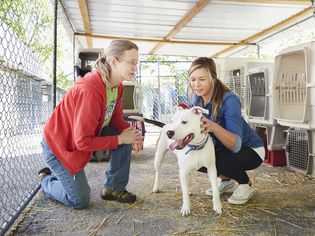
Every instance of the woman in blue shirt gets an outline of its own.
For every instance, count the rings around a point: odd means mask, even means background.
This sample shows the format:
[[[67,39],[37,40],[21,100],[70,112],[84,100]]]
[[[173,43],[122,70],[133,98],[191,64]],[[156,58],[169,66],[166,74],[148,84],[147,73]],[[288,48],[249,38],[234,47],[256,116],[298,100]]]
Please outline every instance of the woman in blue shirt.
[[[238,182],[238,186],[227,201],[232,204],[244,204],[253,196],[254,192],[249,178],[246,171],[254,169],[261,165],[264,159],[265,152],[262,140],[246,122],[241,115],[241,105],[238,96],[229,89],[222,81],[217,78],[215,62],[210,58],[202,57],[192,62],[189,72],[189,82],[190,88],[195,95],[193,105],[202,107],[209,110],[209,116],[200,118],[202,122],[201,127],[204,133],[209,133],[212,137],[215,145],[216,153],[216,165],[219,177],[219,186],[220,194],[227,192],[233,188],[235,181]],[[211,188],[205,194],[212,195]],[[206,172],[206,168],[201,168],[199,171]]]

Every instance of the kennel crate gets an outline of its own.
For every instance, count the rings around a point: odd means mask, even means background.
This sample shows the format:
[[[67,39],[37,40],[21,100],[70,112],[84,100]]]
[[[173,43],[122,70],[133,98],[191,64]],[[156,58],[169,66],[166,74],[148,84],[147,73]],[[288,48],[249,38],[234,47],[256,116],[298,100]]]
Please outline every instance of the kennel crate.
[[[296,128],[290,128],[288,132],[287,138],[286,151],[286,156],[288,167],[298,172],[305,174],[310,174],[314,176],[313,156],[311,155],[312,151],[312,132],[308,130],[304,129]]]
[[[248,119],[250,123],[256,123],[270,125],[274,125],[277,123],[273,115],[272,87],[273,69],[273,63],[265,63],[263,67],[250,68],[248,71],[247,80],[247,84],[248,88],[246,89],[248,97],[248,102],[249,106],[248,113]]]
[[[278,54],[276,57],[275,62],[273,90],[274,116],[278,123],[285,126],[308,129],[315,129],[315,42],[310,42],[287,48]]]
[[[291,168],[302,173],[307,174],[315,175],[314,170],[314,162],[313,160],[315,151],[314,148],[315,126],[315,42],[308,42],[285,49],[276,56],[275,63],[273,88],[274,114],[275,118],[279,124],[290,127],[286,147],[286,153],[288,165]]]
[[[222,79],[229,88],[239,96],[241,104],[242,110],[242,114],[247,121],[248,117],[249,105],[250,92],[248,82],[247,76],[248,78],[248,71],[252,68],[261,67],[271,62],[268,60],[257,59],[251,58],[252,59],[244,58],[225,58],[227,59],[217,60],[216,61],[218,69],[218,77]]]

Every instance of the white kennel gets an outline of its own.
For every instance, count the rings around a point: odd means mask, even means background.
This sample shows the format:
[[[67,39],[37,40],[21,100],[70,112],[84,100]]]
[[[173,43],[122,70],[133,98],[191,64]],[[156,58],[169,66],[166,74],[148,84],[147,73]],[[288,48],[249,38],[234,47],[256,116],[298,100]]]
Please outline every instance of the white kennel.
[[[270,125],[276,124],[276,121],[273,116],[272,86],[273,70],[273,63],[267,63],[262,67],[250,68],[248,71],[248,78],[247,76],[248,81],[247,85],[249,86],[248,90],[249,90],[248,96],[249,106],[248,112],[249,122]]]
[[[250,91],[247,89],[249,88],[248,84],[246,85],[248,82],[247,78],[248,72],[251,68],[261,67],[265,65],[266,63],[270,63],[270,61],[260,59],[250,58],[252,59],[244,58],[224,58],[226,59],[216,60],[218,71],[218,77],[222,79],[228,87],[238,95],[240,99],[242,107],[242,112],[245,119],[249,118],[248,117]]]
[[[315,137],[315,42],[310,42],[287,48],[278,54],[275,60],[274,78],[273,87],[274,114],[275,118],[279,124],[290,127],[287,140],[286,149],[286,153],[289,166],[294,169],[302,169],[302,172],[315,176],[313,156],[315,152],[313,141]],[[304,167],[295,167],[298,162],[304,162]]]
[[[286,126],[303,128],[308,129],[315,129],[315,42],[310,42],[285,49],[276,57],[275,62],[273,89],[274,113],[275,119],[281,124]]]

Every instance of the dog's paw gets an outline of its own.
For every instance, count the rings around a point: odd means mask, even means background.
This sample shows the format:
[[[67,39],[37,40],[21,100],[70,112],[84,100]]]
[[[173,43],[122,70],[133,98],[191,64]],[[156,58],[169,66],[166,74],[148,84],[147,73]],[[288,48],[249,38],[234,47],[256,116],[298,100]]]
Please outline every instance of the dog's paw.
[[[219,214],[223,213],[222,212],[222,207],[217,206],[213,206],[213,210],[217,212]]]
[[[157,186],[154,186],[152,190],[153,193],[159,193],[159,190]]]
[[[213,210],[217,212],[219,214],[223,213],[222,212],[222,207],[220,199],[219,201],[213,201]]]
[[[181,210],[181,212],[182,216],[186,216],[190,214],[190,208],[189,207],[185,207],[183,206]]]

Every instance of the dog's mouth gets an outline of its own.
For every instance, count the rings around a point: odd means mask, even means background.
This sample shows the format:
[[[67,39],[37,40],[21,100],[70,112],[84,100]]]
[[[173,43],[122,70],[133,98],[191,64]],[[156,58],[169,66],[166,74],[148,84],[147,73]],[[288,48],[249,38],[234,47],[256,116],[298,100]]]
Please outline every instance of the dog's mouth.
[[[194,135],[195,134],[191,133],[184,138],[185,139],[176,140],[169,145],[169,147],[172,151],[176,149],[179,150],[183,149],[194,137]]]

